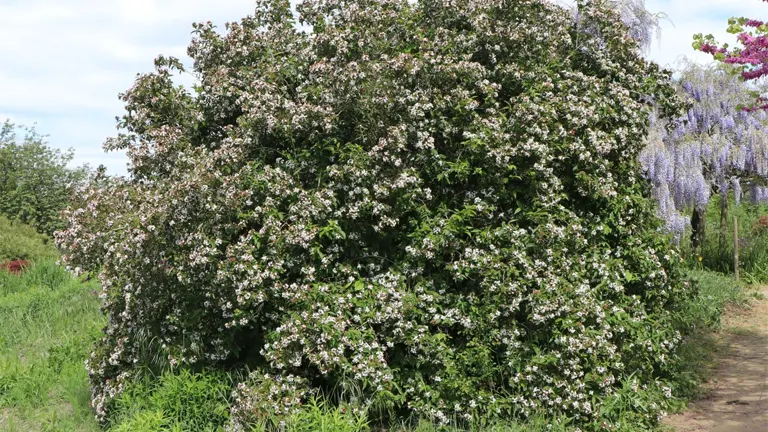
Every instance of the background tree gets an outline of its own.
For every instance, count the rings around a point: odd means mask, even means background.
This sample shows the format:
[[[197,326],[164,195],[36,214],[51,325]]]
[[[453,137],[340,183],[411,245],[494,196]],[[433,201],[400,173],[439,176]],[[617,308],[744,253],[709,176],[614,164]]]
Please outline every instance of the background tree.
[[[739,70],[742,78],[746,81],[755,81],[768,75],[768,25],[760,20],[741,17],[730,17],[728,21],[728,33],[737,35],[737,42],[740,46],[730,48],[728,44],[717,43],[713,35],[709,34],[705,36],[701,33],[694,35],[693,48],[712,55],[714,59],[731,65]],[[761,96],[759,91],[754,91],[753,96],[757,99],[744,107],[747,111],[768,109],[767,100]]]
[[[25,137],[21,138],[17,135],[18,127],[7,121],[0,128],[0,212],[11,218],[33,226],[41,232],[50,235],[56,230],[64,226],[59,213],[69,205],[69,200],[74,189],[85,181],[89,172],[88,167],[72,168],[68,167],[74,154],[71,150],[64,152],[49,147],[42,136],[36,133],[34,129],[26,129]]]

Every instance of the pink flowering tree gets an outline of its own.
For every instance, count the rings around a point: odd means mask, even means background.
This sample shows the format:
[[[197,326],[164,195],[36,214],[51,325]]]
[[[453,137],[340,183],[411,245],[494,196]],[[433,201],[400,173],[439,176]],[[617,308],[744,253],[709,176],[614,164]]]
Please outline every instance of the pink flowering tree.
[[[712,55],[714,59],[734,66],[738,72],[745,81],[754,81],[768,74],[768,25],[763,21],[754,19],[733,17],[728,20],[728,33],[736,35],[737,41],[740,46],[732,48],[727,44],[718,43],[712,34],[707,35],[699,34],[694,35],[693,49]],[[749,111],[768,109],[767,100],[755,92],[756,102],[745,105],[743,109]]]
[[[681,281],[676,256],[663,235],[637,161],[655,108],[666,118],[681,108],[669,73],[639,56],[639,45],[609,1],[579,1],[577,14],[546,0],[505,1],[305,0],[298,5],[298,20],[313,31],[299,31],[288,0],[260,0],[254,14],[218,33],[210,23],[197,25],[189,50],[199,82],[192,90],[174,85],[171,75],[183,69],[178,60],[160,57],[153,73],[141,75],[122,97],[126,108],[119,135],[106,143],[107,149],[125,149],[131,159],[130,179],[101,179],[81,194],[82,201],[67,212],[68,228],[56,234],[66,262],[75,269],[99,272],[109,324],[87,363],[97,415],[105,420],[114,397],[144,368],[179,367],[251,370],[250,376],[238,385],[231,407],[232,431],[272,416],[290,414],[315,394],[369,411],[373,422],[398,414],[417,414],[439,423],[544,412],[569,415],[581,424],[597,424],[602,403],[623,404],[617,390],[639,379],[644,391],[671,394],[665,384],[683,329],[674,317],[691,289]],[[655,404],[637,417],[637,423],[652,423],[664,407]]]

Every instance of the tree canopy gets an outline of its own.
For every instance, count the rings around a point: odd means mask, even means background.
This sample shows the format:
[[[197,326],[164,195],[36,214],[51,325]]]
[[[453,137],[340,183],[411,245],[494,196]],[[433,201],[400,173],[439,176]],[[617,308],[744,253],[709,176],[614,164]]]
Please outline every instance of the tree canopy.
[[[719,43],[712,34],[705,35],[701,33],[694,35],[693,48],[711,55],[716,60],[733,66],[739,70],[742,78],[746,81],[754,81],[768,75],[768,24],[758,19],[743,17],[730,17],[728,21],[727,33],[736,35],[738,46],[731,48],[727,43]],[[753,101],[743,108],[748,111],[768,109],[768,99],[755,92]]]
[[[56,230],[64,227],[60,214],[69,204],[70,197],[76,187],[84,182],[88,175],[88,167],[69,168],[73,155],[71,150],[63,152],[48,146],[43,137],[30,128],[22,138],[18,136],[18,127],[7,121],[0,128],[0,214],[33,226],[40,232],[50,235]]]

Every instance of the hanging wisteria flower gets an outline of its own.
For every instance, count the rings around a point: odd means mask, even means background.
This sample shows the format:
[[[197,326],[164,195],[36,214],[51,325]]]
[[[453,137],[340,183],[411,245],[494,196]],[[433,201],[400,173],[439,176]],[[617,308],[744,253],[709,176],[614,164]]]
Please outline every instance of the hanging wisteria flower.
[[[741,178],[768,180],[768,123],[764,112],[748,112],[738,109],[742,104],[749,103],[752,97],[750,88],[726,67],[705,67],[690,63],[681,71],[680,92],[688,98],[691,104],[685,116],[667,121],[653,120],[653,127],[646,147],[640,155],[640,162],[652,184],[653,194],[658,204],[658,214],[666,223],[666,228],[678,239],[689,224],[685,214],[692,209],[703,212],[713,192],[720,192],[724,197],[729,189],[734,192],[736,204],[740,202],[742,191]]]

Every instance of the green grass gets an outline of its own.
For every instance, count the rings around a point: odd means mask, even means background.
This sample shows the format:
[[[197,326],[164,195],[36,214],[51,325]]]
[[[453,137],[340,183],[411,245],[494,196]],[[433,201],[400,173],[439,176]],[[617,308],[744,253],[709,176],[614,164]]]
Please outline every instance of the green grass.
[[[53,260],[58,257],[57,252],[50,238],[37,232],[34,228],[19,222],[12,221],[5,217],[0,215],[0,263],[12,260],[26,260],[30,261]]]
[[[249,432],[399,432],[575,432],[575,428],[568,425],[568,421],[544,416],[533,417],[523,421],[490,421],[456,422],[464,426],[442,426],[426,420],[413,419],[412,421],[401,420],[386,427],[371,425],[365,415],[356,415],[349,409],[343,409],[327,406],[321,398],[313,398],[296,413],[287,417],[266,419],[263,423],[251,425]]]
[[[0,357],[0,431],[99,431],[90,407],[90,392],[83,363],[105,322],[98,309],[99,301],[94,292],[96,284],[83,284],[69,276],[65,270],[51,262],[40,262],[20,277],[0,272]]]
[[[217,372],[190,373],[186,369],[157,376],[145,374],[143,379],[129,386],[123,394],[112,404],[111,426],[110,431],[117,432],[181,430],[187,431],[214,432],[222,430],[228,420],[229,398],[234,385],[228,374]]]
[[[768,282],[768,207],[764,204],[754,204],[743,199],[738,207],[736,206],[732,194],[728,198],[728,206],[725,231],[721,233],[721,199],[719,195],[713,196],[708,205],[706,213],[706,231],[704,244],[699,251],[692,251],[690,241],[690,232],[686,232],[681,241],[681,250],[691,268],[706,269],[726,274],[733,274],[734,264],[734,218],[738,219],[739,264],[741,276],[751,283]]]
[[[699,327],[711,329],[720,329],[720,319],[726,306],[745,306],[754,295],[747,288],[745,283],[736,281],[733,277],[727,276],[717,272],[702,270],[689,270],[688,277],[699,286],[699,292],[695,299],[689,303],[685,312]]]

